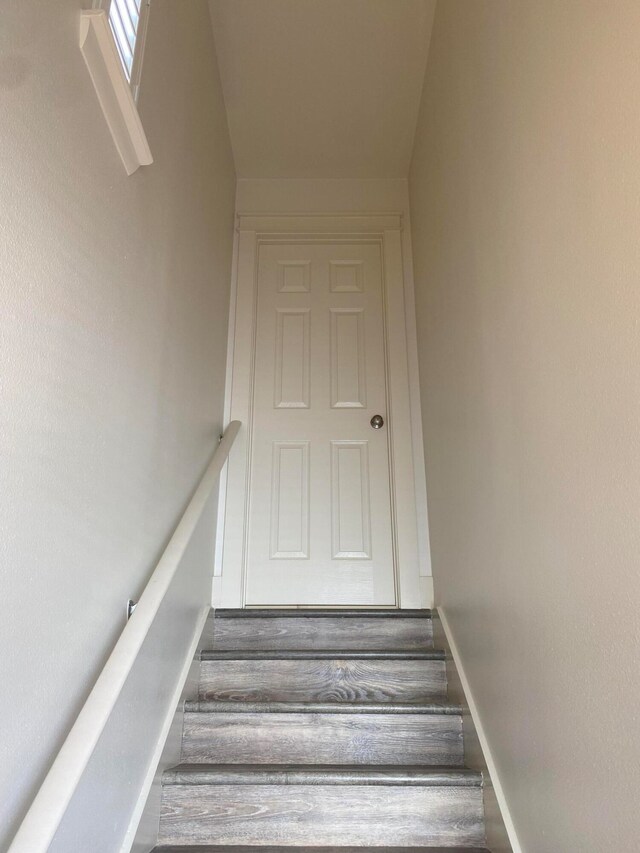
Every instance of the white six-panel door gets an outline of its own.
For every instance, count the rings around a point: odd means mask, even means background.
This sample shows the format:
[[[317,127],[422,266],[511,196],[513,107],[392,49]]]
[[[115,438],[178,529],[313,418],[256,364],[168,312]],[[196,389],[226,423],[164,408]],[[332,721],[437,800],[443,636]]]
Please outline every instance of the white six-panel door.
[[[236,262],[233,277],[226,419],[243,423],[222,476],[220,518],[225,518],[214,572],[213,601],[215,606],[384,606],[409,608],[433,606],[428,563],[419,561],[416,475],[421,476],[422,466],[414,456],[412,425],[420,408],[418,383],[410,384],[409,362],[413,350],[408,346],[402,215],[375,212],[339,214],[238,214]],[[372,415],[381,415],[386,423],[376,432],[369,425]]]
[[[382,261],[380,242],[263,243],[258,250],[255,347],[246,563],[246,603],[250,605],[395,605],[395,587],[390,480]],[[385,424],[375,431],[369,422],[374,415],[381,415]]]

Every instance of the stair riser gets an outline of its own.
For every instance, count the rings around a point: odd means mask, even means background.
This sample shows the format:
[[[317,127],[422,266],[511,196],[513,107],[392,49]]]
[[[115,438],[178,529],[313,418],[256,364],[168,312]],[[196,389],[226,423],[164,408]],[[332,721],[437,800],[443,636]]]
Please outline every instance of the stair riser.
[[[458,766],[463,765],[462,718],[455,715],[431,715],[272,713],[230,714],[185,713],[182,762],[327,764],[425,764]]]
[[[326,617],[318,618],[301,616],[282,618],[245,617],[240,619],[220,618],[213,620],[213,636],[214,648],[219,649],[253,650],[263,648],[284,650],[297,649],[423,649],[432,647],[432,621],[426,618],[378,617],[374,618],[358,617]]]
[[[443,661],[359,660],[273,660],[255,661],[201,661],[200,700],[304,701],[443,701],[446,694],[445,666]]]
[[[166,844],[269,844],[287,846],[308,844],[311,838],[314,845],[412,846],[421,845],[482,845],[484,838],[482,814],[482,790],[478,788],[399,786],[323,786],[295,785],[189,786],[165,785],[159,842]]]

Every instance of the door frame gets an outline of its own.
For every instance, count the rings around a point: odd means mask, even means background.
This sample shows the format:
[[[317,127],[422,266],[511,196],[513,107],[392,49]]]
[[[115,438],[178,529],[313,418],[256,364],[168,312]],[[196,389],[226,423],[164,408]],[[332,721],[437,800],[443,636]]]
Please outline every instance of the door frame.
[[[367,213],[363,214],[238,214],[236,218],[236,244],[233,315],[230,319],[227,419],[242,421],[242,427],[229,457],[226,475],[221,486],[219,520],[219,558],[214,570],[214,607],[245,607],[246,566],[253,411],[253,387],[257,314],[257,273],[259,248],[262,243],[311,241],[318,242],[346,242],[359,239],[380,244],[383,276],[383,306],[387,378],[391,506],[395,570],[396,606],[403,609],[430,606],[423,598],[420,568],[415,482],[416,472],[412,438],[412,390],[409,377],[402,239],[402,214]]]

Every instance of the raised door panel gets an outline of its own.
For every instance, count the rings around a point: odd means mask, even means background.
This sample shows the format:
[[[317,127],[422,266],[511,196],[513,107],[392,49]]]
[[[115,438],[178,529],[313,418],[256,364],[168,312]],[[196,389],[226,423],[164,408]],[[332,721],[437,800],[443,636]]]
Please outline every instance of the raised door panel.
[[[305,293],[309,292],[310,286],[310,268],[311,264],[310,260],[302,260],[278,261],[279,273],[279,292],[284,293]]]
[[[364,292],[364,261],[361,259],[356,260],[344,259],[342,260],[332,260],[329,262],[330,270],[330,288],[332,293],[347,292]]]
[[[273,447],[272,472],[270,554],[272,559],[308,559],[309,555],[309,442],[274,442]]]
[[[349,559],[371,560],[372,556],[371,538],[370,492],[368,454],[368,441],[331,441],[331,475],[332,483],[331,496],[332,518],[332,559]]]
[[[310,360],[309,341],[310,314],[308,309],[277,309],[275,353],[275,368],[274,407],[279,408],[308,408],[310,400],[309,375]]]
[[[366,373],[365,356],[364,309],[331,309],[331,407],[336,408],[366,408]]]

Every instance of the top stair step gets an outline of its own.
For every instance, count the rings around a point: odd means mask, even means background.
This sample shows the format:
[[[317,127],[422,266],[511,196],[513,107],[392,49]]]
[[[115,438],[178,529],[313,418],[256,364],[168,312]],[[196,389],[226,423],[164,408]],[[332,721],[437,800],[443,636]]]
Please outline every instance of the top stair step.
[[[256,608],[252,609],[232,608],[222,608],[214,610],[216,618],[293,618],[306,617],[321,618],[354,617],[377,618],[423,618],[430,619],[432,614],[430,609],[382,609],[378,608],[346,609],[306,608]]]
[[[205,649],[201,651],[200,656],[201,661],[226,660],[265,661],[288,660],[329,660],[333,661],[338,659],[361,660],[435,661],[444,661],[446,656],[444,651],[440,649],[375,649],[355,649],[347,647],[328,649],[241,649],[225,650],[215,649],[209,650]]]
[[[313,609],[221,609],[215,611],[212,617],[213,648],[217,650],[256,650],[260,649],[283,650],[312,648],[333,649],[427,649],[433,645],[431,610],[407,610],[359,609],[341,610]]]

